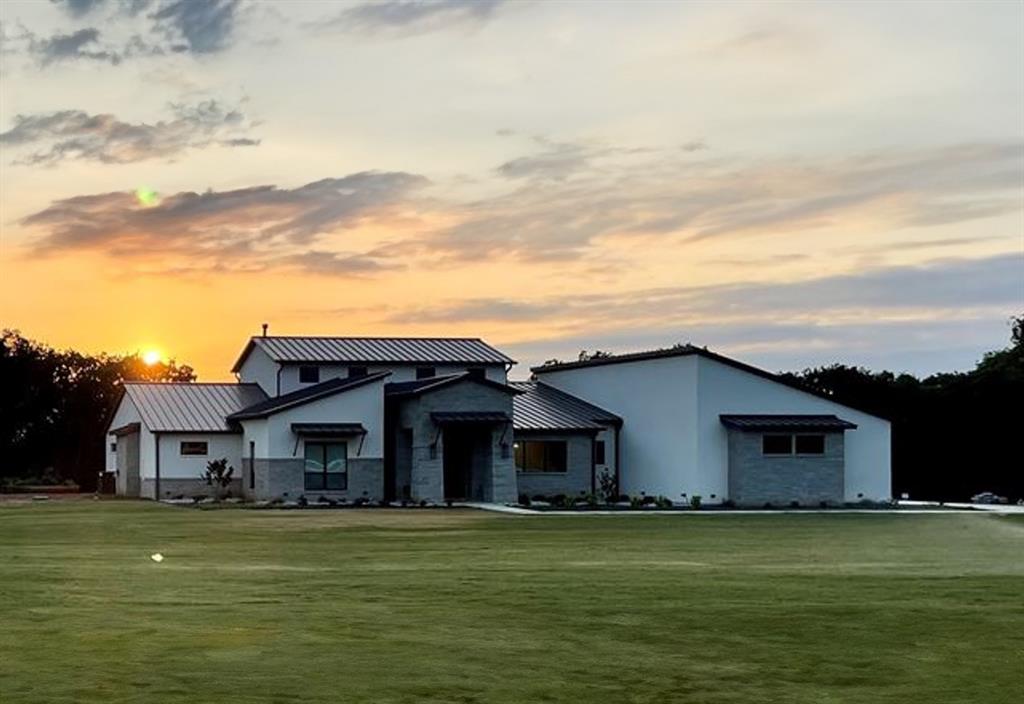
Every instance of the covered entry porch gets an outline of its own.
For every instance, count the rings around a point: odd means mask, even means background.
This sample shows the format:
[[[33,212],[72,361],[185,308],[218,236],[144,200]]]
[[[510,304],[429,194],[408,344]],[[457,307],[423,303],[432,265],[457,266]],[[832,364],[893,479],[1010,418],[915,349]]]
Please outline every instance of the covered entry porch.
[[[420,501],[471,500],[493,502],[510,502],[516,499],[516,481],[512,447],[513,438],[511,397],[516,391],[509,386],[468,374],[456,375],[388,385],[386,414],[390,447],[387,454],[385,492],[389,499]]]

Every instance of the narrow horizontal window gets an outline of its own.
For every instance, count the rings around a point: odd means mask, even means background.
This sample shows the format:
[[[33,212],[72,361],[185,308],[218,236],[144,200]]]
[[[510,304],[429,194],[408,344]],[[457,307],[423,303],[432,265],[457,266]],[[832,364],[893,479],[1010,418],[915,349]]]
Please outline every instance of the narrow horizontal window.
[[[824,435],[818,434],[813,435],[797,435],[795,439],[795,450],[797,455],[822,455],[825,451],[825,439]]]
[[[310,365],[304,365],[299,367],[299,379],[300,383],[319,383],[320,379],[320,370],[318,366]]]
[[[208,454],[208,443],[204,441],[182,441],[180,444],[180,454],[183,456],[204,456]]]
[[[788,455],[792,454],[793,439],[792,435],[783,435],[773,434],[762,436],[762,453],[765,455]]]

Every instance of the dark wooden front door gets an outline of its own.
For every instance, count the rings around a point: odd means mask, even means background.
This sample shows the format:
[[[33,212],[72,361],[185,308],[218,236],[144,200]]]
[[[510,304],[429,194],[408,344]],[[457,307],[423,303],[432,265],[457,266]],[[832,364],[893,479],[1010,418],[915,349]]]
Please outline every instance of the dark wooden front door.
[[[473,434],[457,427],[451,427],[444,430],[443,447],[444,481],[444,493],[446,499],[466,499],[471,497],[471,483],[474,443],[475,438]]]

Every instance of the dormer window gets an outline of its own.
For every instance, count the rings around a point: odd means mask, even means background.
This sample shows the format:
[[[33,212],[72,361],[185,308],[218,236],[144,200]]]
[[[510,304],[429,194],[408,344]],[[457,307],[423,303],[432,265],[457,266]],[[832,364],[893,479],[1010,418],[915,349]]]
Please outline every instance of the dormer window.
[[[312,365],[304,365],[299,367],[299,383],[313,384],[320,382],[320,370],[318,366]]]

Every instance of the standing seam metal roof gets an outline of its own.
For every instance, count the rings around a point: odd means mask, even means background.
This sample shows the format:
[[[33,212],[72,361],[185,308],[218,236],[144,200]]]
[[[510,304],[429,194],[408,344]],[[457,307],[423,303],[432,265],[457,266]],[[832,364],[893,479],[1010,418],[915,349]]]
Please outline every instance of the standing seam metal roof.
[[[257,384],[217,383],[151,383],[125,382],[124,391],[138,410],[147,429],[153,432],[224,432],[234,430],[227,422],[227,416],[268,398]]]
[[[514,364],[513,360],[478,338],[389,338],[357,337],[297,337],[260,336],[251,338],[232,371],[237,371],[253,346],[257,346],[277,362],[299,363],[304,362],[340,363],[447,363]]]
[[[621,418],[615,414],[542,382],[531,382],[509,382],[509,384],[523,392],[513,398],[514,430],[600,430],[607,426],[621,423]]]

